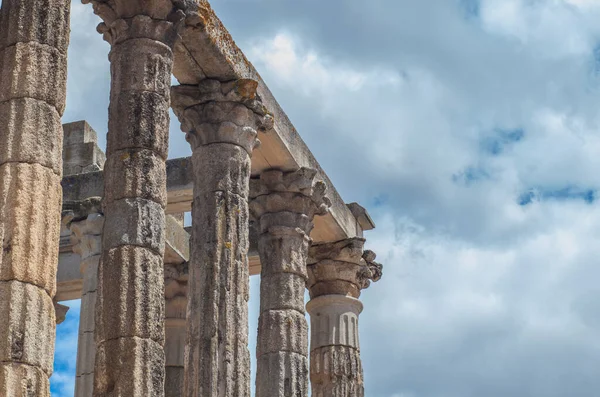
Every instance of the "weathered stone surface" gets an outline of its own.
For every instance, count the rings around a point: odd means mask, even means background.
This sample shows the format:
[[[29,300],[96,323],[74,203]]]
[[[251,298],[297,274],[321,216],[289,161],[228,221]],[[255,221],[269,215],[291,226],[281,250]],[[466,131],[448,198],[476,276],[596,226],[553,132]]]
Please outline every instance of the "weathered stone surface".
[[[19,397],[50,397],[50,389],[48,376],[38,368],[30,365],[19,363],[0,363],[0,395],[4,396]]]
[[[308,396],[308,361],[305,354],[300,354],[292,352],[277,352],[279,353],[266,354],[257,358],[257,373],[256,396]],[[261,379],[260,383],[257,379]]]
[[[196,198],[207,193],[221,191],[229,191],[233,194],[246,197],[248,194],[250,174],[250,159],[246,151],[241,147],[227,143],[218,143],[207,146],[201,146],[194,151],[192,158],[194,181],[194,197]]]
[[[110,203],[117,200],[139,198],[149,200],[160,204],[163,209],[166,205],[167,201],[166,184],[166,167],[164,159],[160,157],[150,150],[142,149],[131,149],[119,151],[113,154],[105,164],[105,182],[114,188],[106,191],[104,199],[104,203]]]
[[[120,338],[138,337],[152,340],[162,345],[164,338],[164,283],[163,260],[162,256],[140,247],[124,245],[120,247],[104,251],[99,272],[98,300],[97,304],[96,319],[97,343]],[[105,233],[109,233],[108,217],[105,226]],[[113,308],[120,308],[122,314],[116,314]]]
[[[39,368],[44,372],[46,377],[51,376],[53,367],[54,344],[47,342],[52,340],[55,332],[56,323],[52,300],[46,292],[36,286],[18,281],[0,281],[0,326],[0,335],[4,335],[0,340],[0,362],[5,363],[13,362],[20,363]]]
[[[29,98],[19,98],[0,103],[0,135],[2,139],[2,145],[0,145],[0,165],[9,162],[36,163],[53,170],[57,175],[61,175],[62,169],[62,138],[60,116],[56,109],[44,102]]]
[[[0,54],[0,86],[4,88],[0,93],[0,103],[15,98],[22,98],[27,97],[43,101],[52,106],[62,115],[65,107],[66,93],[67,59],[65,54],[52,47],[34,42],[18,43],[3,50]]]
[[[359,351],[356,349],[344,346],[325,346],[311,351],[311,380],[312,396],[319,397],[364,397],[364,386],[363,373]]]
[[[189,273],[189,268],[187,263],[178,264],[174,265],[165,263],[164,271],[165,283],[165,362],[166,368],[165,377],[165,396],[179,397],[183,396],[184,384],[184,365],[185,361],[184,357],[186,337],[186,324],[187,296]]]
[[[259,320],[259,329],[261,333],[257,346],[258,357],[267,354],[282,352],[294,352],[306,356],[308,349],[308,325],[304,313],[293,310],[285,309],[279,310],[271,310],[261,313]]]
[[[143,92],[153,92],[169,101],[171,83],[172,51],[170,47],[158,41],[147,39],[139,39],[137,40],[129,40],[112,48],[109,58],[111,62],[111,86],[115,93],[122,93],[126,91]]]
[[[62,159],[63,157],[63,175],[71,175],[98,171],[103,169],[106,158],[105,154],[99,147],[97,143],[97,134],[86,121],[82,121],[63,124],[64,137]]]
[[[308,396],[308,327],[304,313],[304,295],[307,278],[307,260],[310,241],[309,234],[313,227],[314,215],[327,213],[329,202],[325,194],[325,184],[316,180],[316,171],[302,169],[295,172],[285,173],[277,170],[267,171],[251,182],[251,212],[256,221],[259,235],[258,248],[262,264],[261,279],[261,309],[258,331],[256,397],[282,396]]]
[[[158,203],[144,199],[134,199],[132,198],[115,201],[106,206],[104,214],[106,218],[105,223],[105,230],[108,232],[104,234],[103,242],[105,253],[109,250],[118,247],[129,245],[147,248],[155,253],[161,258],[164,253],[165,246],[164,233],[165,216],[163,207]],[[121,266],[127,264],[127,262],[121,262]],[[161,280],[161,290],[163,283]]]
[[[56,285],[56,268],[58,261],[58,244],[60,232],[60,212],[62,196],[60,185],[60,177],[49,169],[36,164],[8,163],[0,166],[0,239],[2,246],[0,253],[0,281],[20,280],[43,288],[50,296],[54,296]]]
[[[343,295],[347,294],[356,298],[360,296],[361,290],[368,288],[371,281],[378,281],[382,275],[382,265],[375,261],[376,255],[370,250],[363,251],[365,240],[361,238],[355,238],[332,243],[315,245],[311,247],[309,263],[309,275],[308,286],[312,298],[324,295],[336,294]]]
[[[79,254],[81,258],[80,268],[84,281],[81,302],[76,370],[75,397],[92,397],[96,348],[94,340],[95,334],[95,314],[97,295],[99,261],[102,253],[102,236],[104,224],[104,216],[98,212],[92,207],[86,218],[80,221],[72,222],[69,226],[72,233],[71,238],[73,246],[73,251]],[[88,208],[83,204],[82,207]]]
[[[182,128],[193,150],[194,190],[193,217],[188,316],[188,338],[186,356],[184,396],[244,397],[250,395],[250,359],[247,347],[249,274],[248,269],[248,196],[250,169],[250,156],[258,141],[256,137],[259,129],[265,129],[272,120],[254,93],[257,83],[249,81],[220,82],[215,80],[207,80],[196,86],[173,87],[173,108],[182,123]]]
[[[257,134],[259,130],[266,131],[273,127],[273,119],[256,95],[256,81],[250,80],[236,80],[224,83],[217,80],[205,79],[197,86],[178,86],[172,88],[173,100],[173,108],[182,123],[182,129],[186,134],[186,138],[194,150],[198,147],[216,143],[228,143],[241,147],[250,155],[254,148],[258,146]]]
[[[66,50],[67,46],[70,2],[62,0],[37,0],[27,1],[5,0],[0,9],[0,124],[1,147],[0,152],[0,240],[2,247],[0,254],[0,388],[0,396],[45,396],[49,395],[48,379],[52,373],[56,317],[52,299],[55,293],[60,231],[60,218],[62,194],[60,189],[62,132],[58,120],[64,109],[66,93]]]
[[[131,396],[164,396],[164,376],[165,368],[163,347],[160,342],[134,337],[102,341],[97,346],[95,371],[94,392],[94,397]]]
[[[326,244],[313,245],[310,250],[309,268],[309,289],[312,300],[306,305],[311,319],[311,379],[312,395],[317,396],[350,397],[364,397],[363,375],[360,356],[358,319],[363,307],[362,303],[358,300],[361,290],[368,287],[370,282],[379,280],[382,275],[382,266],[375,261],[375,254],[371,251],[363,251],[365,240],[361,238],[354,238]]]
[[[224,191],[197,197],[194,203],[188,313],[188,340],[186,346],[186,373],[185,396],[218,396],[239,397],[250,396],[250,359],[247,346],[248,338],[248,317],[249,279],[247,260],[248,242],[248,222],[247,199]]]
[[[3,0],[3,6],[0,12],[0,48],[11,46],[17,43],[23,43],[34,42],[56,48],[61,54],[66,54],[69,42],[69,18],[70,0],[31,0],[26,2],[21,0]]]
[[[169,104],[164,97],[153,92],[144,92],[127,91],[120,93],[117,98],[112,98],[109,107],[109,126],[107,138],[107,158],[117,151],[135,148],[152,150],[164,159],[168,156]]]

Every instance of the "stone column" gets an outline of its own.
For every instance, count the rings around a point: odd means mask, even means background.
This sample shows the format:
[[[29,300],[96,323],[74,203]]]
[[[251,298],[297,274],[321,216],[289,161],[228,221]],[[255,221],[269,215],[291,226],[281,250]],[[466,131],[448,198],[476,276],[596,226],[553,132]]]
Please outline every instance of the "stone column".
[[[187,339],[185,359],[185,397],[250,397],[250,361],[248,347],[248,300],[249,296],[248,247],[248,198],[251,154],[258,142],[257,130],[271,128],[272,119],[256,96],[257,82],[252,80],[238,80],[224,83],[214,80],[204,80],[197,86],[179,86],[172,89],[174,111],[182,123],[182,128],[193,150],[194,194],[192,218],[189,300],[187,315]]]
[[[80,313],[75,388],[75,397],[92,397],[93,393],[94,369],[96,348],[94,343],[95,325],[95,315],[97,288],[98,270],[102,249],[102,234],[104,222],[104,217],[101,213],[95,212],[88,215],[85,219],[71,223],[70,228],[72,233],[73,251],[81,256],[81,262],[80,269],[83,276],[83,284]]]
[[[93,0],[94,11],[105,21],[98,26],[98,30],[110,44],[111,84],[106,162],[104,172],[104,198],[105,232],[103,236],[103,252],[98,274],[98,289],[96,319],[96,354],[94,388],[94,396],[164,396],[164,291],[163,258],[165,245],[166,168],[165,163],[168,152],[170,85],[173,57],[172,49],[184,14],[174,3],[184,6],[184,2],[165,0]]]
[[[378,281],[382,273],[382,266],[375,262],[375,254],[371,251],[363,251],[365,239],[355,238],[332,243],[311,246],[308,270],[309,278],[308,285],[311,299],[307,305],[311,320],[311,361],[310,370],[312,397],[364,397],[363,376],[360,355],[358,318],[364,306],[358,299],[361,290],[368,287],[371,280]]]
[[[189,272],[189,267],[188,263],[176,264],[165,263],[165,269],[164,273],[165,283],[165,346],[164,346],[166,362],[165,381],[165,397],[182,397],[184,387],[184,356],[186,337],[186,322],[187,296]]]
[[[49,378],[52,374],[56,323],[52,298],[56,291],[56,273],[58,260],[62,193],[61,188],[62,116],[65,106],[67,55],[69,32],[70,0],[3,0],[0,13],[0,296],[0,395],[15,397],[35,396],[44,397],[49,396]]]
[[[262,266],[261,274],[260,309],[257,350],[257,364],[256,397],[267,397],[308,396],[308,327],[305,316],[304,299],[307,277],[307,259],[314,216],[326,214],[331,203],[325,195],[325,183],[316,181],[316,170],[302,169],[295,172],[286,173],[276,170],[264,171],[259,180],[253,180],[251,192],[251,209],[253,217],[257,220],[258,248]]]

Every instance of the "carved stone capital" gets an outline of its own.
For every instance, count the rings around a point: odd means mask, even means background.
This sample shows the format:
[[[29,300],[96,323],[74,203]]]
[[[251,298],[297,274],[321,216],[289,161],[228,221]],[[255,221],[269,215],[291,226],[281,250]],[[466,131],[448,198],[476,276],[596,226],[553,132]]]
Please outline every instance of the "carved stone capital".
[[[363,250],[365,239],[359,238],[353,238],[332,243],[313,245],[309,250],[308,271],[309,278],[308,287],[312,298],[325,295],[347,295],[358,298],[362,289],[368,288],[371,281],[378,281],[382,275],[382,265],[374,261],[376,257],[375,252],[368,250]]]
[[[85,4],[92,3],[95,13],[105,21],[98,25],[97,30],[111,46],[133,38],[145,38],[161,42],[172,48],[184,23],[186,16],[185,10],[190,8],[185,1],[175,0],[81,0]]]
[[[175,265],[173,264],[165,264],[164,271],[166,310],[165,314],[167,326],[174,322],[174,325],[179,325],[176,319],[182,319],[183,321],[182,325],[185,325],[187,302],[187,295],[189,275],[189,266],[187,262]]]
[[[186,139],[194,149],[200,146],[217,143],[228,143],[243,147],[250,155],[259,143],[257,137],[258,131],[270,130],[273,126],[273,118],[257,96],[258,82],[254,80],[242,79],[226,82],[221,82],[217,80],[205,79],[197,86],[176,86],[171,88],[172,108],[180,121],[182,131],[186,133]]]
[[[71,237],[71,241],[73,245],[73,251],[81,256],[81,260],[80,269],[81,273],[85,275],[86,271],[90,265],[97,266],[102,252],[102,235],[104,224],[104,216],[99,213],[90,213],[85,220],[78,221],[70,223]]]
[[[309,168],[303,168],[292,172],[285,172],[278,170],[272,170],[264,171],[259,178],[251,179],[250,184],[250,210],[253,217],[259,222],[258,227],[259,234],[276,231],[280,233],[287,229],[295,230],[299,229],[308,236],[313,227],[313,219],[315,215],[325,215],[329,210],[331,203],[326,194],[326,187],[325,183],[317,179],[317,171]]]

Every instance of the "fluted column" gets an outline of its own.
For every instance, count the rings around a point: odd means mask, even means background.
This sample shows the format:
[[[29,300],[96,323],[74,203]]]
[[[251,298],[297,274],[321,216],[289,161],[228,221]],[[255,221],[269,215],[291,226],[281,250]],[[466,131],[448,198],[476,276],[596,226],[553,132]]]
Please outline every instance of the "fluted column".
[[[166,367],[165,377],[165,397],[183,397],[184,373],[184,356],[186,336],[186,321],[188,278],[189,278],[188,263],[176,264],[165,263],[164,277],[165,281],[165,353],[166,359],[165,363]]]
[[[325,183],[316,180],[316,170],[301,169],[294,172],[285,173],[277,170],[264,171],[258,180],[253,180],[251,192],[252,200],[250,206],[253,217],[257,220],[258,249],[262,266],[261,274],[260,309],[257,350],[257,364],[256,397],[267,397],[308,396],[308,325],[305,318],[304,299],[307,277],[307,259],[314,216],[326,214],[331,203],[325,195]]]
[[[70,4],[69,0],[3,0],[0,12],[0,396],[23,397],[49,397],[49,378],[52,374],[55,339],[55,312],[52,300],[56,291],[56,274],[58,259],[61,211],[62,137],[61,117],[65,106],[67,58]]]
[[[97,28],[111,45],[109,59],[111,63],[111,86],[106,161],[104,171],[104,206],[105,224],[103,236],[103,251],[98,273],[98,288],[96,318],[96,355],[94,385],[94,396],[163,396],[165,364],[163,347],[164,339],[164,285],[163,260],[165,245],[166,168],[165,163],[168,152],[170,85],[173,57],[172,49],[185,14],[176,5],[184,6],[184,2],[167,0],[93,0],[94,10],[104,21]]]
[[[94,340],[98,268],[102,251],[102,236],[104,221],[104,216],[100,213],[98,208],[83,219],[71,222],[70,227],[72,233],[73,251],[81,256],[80,270],[83,277],[83,284],[80,311],[75,387],[75,397],[93,397],[93,387],[95,356],[96,350]]]
[[[214,80],[204,80],[197,86],[184,86],[172,87],[173,108],[181,122],[193,152],[192,159],[194,174],[194,199],[192,209],[192,222],[189,295],[187,315],[187,339],[185,359],[185,397],[250,397],[250,361],[248,347],[248,314],[249,278],[247,254],[248,250],[248,197],[251,153],[257,144],[257,130],[271,128],[272,120],[256,95],[257,81],[239,80],[224,83]]]
[[[358,319],[364,305],[358,300],[362,289],[367,288],[371,280],[378,281],[382,273],[382,266],[375,262],[375,254],[371,251],[363,251],[365,239],[355,238],[337,242],[311,246],[308,270],[309,278],[308,285],[311,299],[307,305],[311,320],[310,372],[312,393],[314,397],[364,397],[363,373],[360,356]]]

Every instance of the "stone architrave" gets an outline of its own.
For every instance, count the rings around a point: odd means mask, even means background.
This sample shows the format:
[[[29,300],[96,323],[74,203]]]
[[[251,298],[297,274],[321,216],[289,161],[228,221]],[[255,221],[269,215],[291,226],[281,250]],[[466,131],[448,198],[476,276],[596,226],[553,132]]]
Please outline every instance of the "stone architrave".
[[[166,367],[165,376],[165,397],[179,397],[183,396],[184,377],[184,357],[186,337],[186,323],[187,295],[189,274],[188,270],[189,266],[187,262],[176,264],[165,263],[164,275],[165,285],[165,363]]]
[[[102,236],[104,224],[104,217],[101,211],[100,198],[93,198],[83,202],[71,203],[65,203],[65,210],[63,214],[63,222],[67,224],[71,232],[71,240],[74,252],[81,256],[80,269],[83,279],[83,285],[80,310],[75,386],[75,397],[92,397],[93,393],[94,371],[96,347],[94,342],[95,326],[95,316],[97,289],[98,269],[102,251]]]
[[[294,172],[284,172],[277,170],[264,171],[259,178],[251,182],[251,213],[257,223],[258,249],[262,265],[261,276],[260,309],[257,349],[257,364],[256,397],[267,397],[308,396],[308,325],[305,317],[304,300],[307,278],[307,259],[314,216],[327,214],[330,204],[326,194],[326,184],[316,180],[316,170],[304,168]]]
[[[216,80],[204,80],[197,86],[178,86],[172,88],[173,108],[180,121],[193,152],[192,159],[194,175],[194,199],[192,209],[192,219],[189,297],[187,316],[187,338],[185,360],[184,397],[250,397],[250,358],[248,348],[248,315],[249,279],[247,254],[249,246],[248,229],[248,198],[252,151],[258,144],[257,136],[258,130],[271,128],[273,120],[256,95],[257,82],[252,80],[237,80],[229,82],[220,82]]]
[[[308,285],[311,299],[306,306],[311,320],[311,357],[310,372],[312,393],[314,397],[364,397],[363,374],[360,356],[358,318],[364,306],[358,299],[362,290],[368,287],[371,280],[376,281],[380,279],[382,274],[382,266],[375,262],[375,254],[371,251],[363,251],[365,240],[361,238],[355,238],[332,243],[311,246],[308,270],[309,278]]]
[[[58,260],[61,211],[62,137],[61,117],[65,107],[67,58],[70,6],[70,0],[4,0],[0,9],[0,319],[0,396],[23,397],[29,396],[46,397],[50,395],[48,378],[52,375],[56,324],[53,300],[56,290],[56,275]]]
[[[173,62],[173,47],[185,17],[184,10],[185,2],[168,0],[82,0],[93,4],[95,13],[104,20],[97,28],[110,45],[111,85],[103,202],[105,221],[103,240],[103,251],[99,269],[95,335],[96,349],[94,396],[163,396],[165,364],[163,347],[164,339],[164,289],[163,258],[165,247],[166,168],[165,163],[168,153],[170,85]]]

